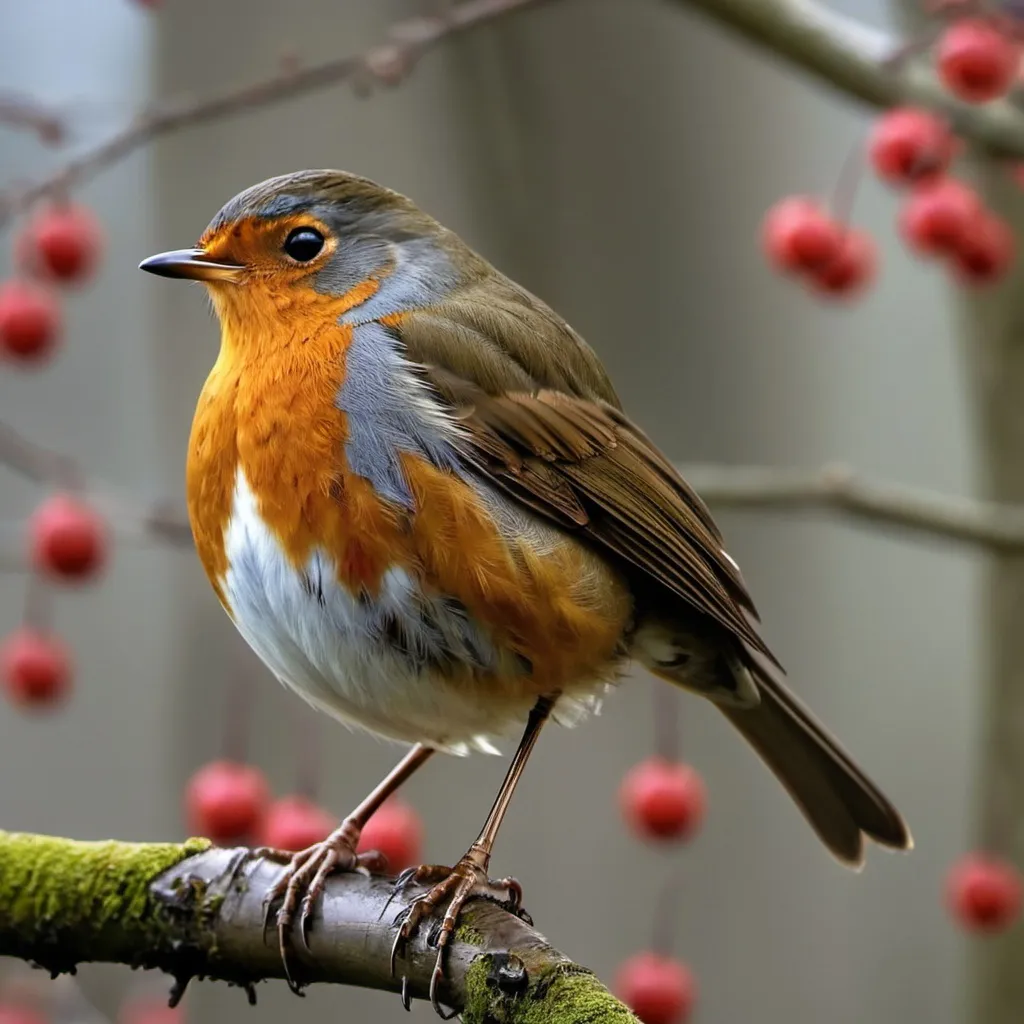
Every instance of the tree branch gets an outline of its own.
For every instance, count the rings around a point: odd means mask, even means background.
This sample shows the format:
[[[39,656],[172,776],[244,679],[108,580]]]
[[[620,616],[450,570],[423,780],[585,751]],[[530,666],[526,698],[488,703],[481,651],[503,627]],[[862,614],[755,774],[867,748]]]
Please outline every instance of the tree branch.
[[[680,472],[706,502],[718,508],[750,508],[832,512],[852,521],[874,526],[895,526],[926,539],[931,537],[1008,552],[1024,551],[1024,506],[987,502],[934,493],[898,484],[860,479],[851,468],[834,464],[815,471],[778,467],[697,464],[679,466]],[[0,420],[0,463],[35,481],[74,488],[85,487],[90,499],[123,539],[155,540],[178,546],[192,546],[191,532],[186,515],[169,498],[146,502],[117,492],[101,481],[86,481],[76,460],[31,441],[8,424]],[[24,568],[20,536],[12,532],[10,545],[0,535],[0,572]]]
[[[834,465],[815,471],[767,467],[692,465],[680,467],[682,474],[707,503],[718,508],[747,508],[830,511],[852,520],[876,526],[894,526],[926,538],[932,537],[1010,552],[1024,551],[1024,507],[980,501],[933,493],[898,484],[866,481],[858,478],[850,468]]]
[[[146,502],[128,494],[120,494],[106,483],[88,480],[82,468],[74,458],[52,450],[28,438],[7,422],[0,420],[0,464],[33,481],[74,491],[85,490],[98,511],[109,521],[121,537],[142,540],[155,540],[178,546],[192,546],[192,539],[187,517],[173,502],[164,498]],[[6,548],[0,536],[0,571],[25,568],[21,537],[11,533],[12,544]]]
[[[443,16],[410,18],[395,24],[388,33],[390,41],[358,54],[336,58],[304,68],[289,60],[277,75],[197,101],[183,101],[141,114],[119,133],[61,167],[51,176],[0,198],[0,227],[7,223],[16,212],[47,196],[61,195],[155,139],[190,126],[278,103],[349,80],[360,95],[369,95],[375,85],[398,85],[413,69],[420,57],[443,41],[472,28],[529,7],[536,7],[551,0],[469,0],[452,6]]]
[[[1005,99],[982,105],[968,105],[957,100],[940,85],[928,67],[920,62],[895,60],[905,48],[884,33],[832,11],[814,0],[672,0],[676,5],[692,7],[736,31],[760,47],[778,55],[836,89],[876,107],[887,107],[908,103],[927,107],[946,115],[957,133],[996,156],[1024,158],[1024,114]]]
[[[84,962],[111,962],[164,970],[175,977],[178,999],[190,977],[207,977],[243,986],[254,1000],[254,982],[284,976],[274,934],[263,935],[263,900],[283,868],[247,849],[224,850],[197,839],[181,844],[90,843],[0,831],[0,954],[33,961],[57,974]],[[608,993],[591,972],[573,963],[518,917],[486,900],[469,905],[449,955],[441,1001],[462,1013],[465,1024],[492,1022],[543,1024],[637,1024],[632,1014]],[[339,982],[400,992],[402,971],[408,971],[410,996],[425,999],[437,951],[417,936],[393,978],[389,968],[395,921],[419,890],[414,888],[393,900],[390,879],[349,874],[332,877],[312,923],[309,952],[294,949],[300,982]]]

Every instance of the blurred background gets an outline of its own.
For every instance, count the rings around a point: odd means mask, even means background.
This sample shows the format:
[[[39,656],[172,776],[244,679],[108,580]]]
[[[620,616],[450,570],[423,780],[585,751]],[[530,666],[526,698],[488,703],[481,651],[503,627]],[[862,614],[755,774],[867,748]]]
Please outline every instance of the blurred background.
[[[308,167],[343,167],[402,190],[565,316],[602,356],[629,411],[674,460],[811,467],[841,459],[865,474],[963,495],[973,491],[972,428],[943,277],[902,255],[894,234],[892,196],[870,179],[859,188],[854,216],[884,247],[878,284],[856,305],[818,303],[767,269],[756,240],[763,211],[783,193],[829,191],[870,115],[755,52],[679,4],[641,0],[564,0],[442,46],[399,88],[362,100],[343,87],[175,134],[104,172],[76,195],[100,216],[108,239],[97,280],[68,301],[66,347],[46,372],[0,374],[0,415],[39,442],[75,456],[90,474],[141,497],[169,496],[183,505],[184,452],[195,399],[216,353],[217,331],[202,294],[136,272],[141,257],[192,243],[224,201],[265,176]],[[624,957],[649,943],[655,904],[668,877],[678,880],[677,950],[699,979],[698,1021],[948,1023],[963,1016],[966,944],[948,919],[941,896],[946,866],[968,846],[978,701],[978,555],[809,517],[720,511],[720,523],[761,609],[765,632],[800,692],[905,812],[918,846],[909,858],[872,850],[862,875],[845,872],[827,856],[779,786],[710,707],[680,695],[681,753],[707,779],[707,824],[691,843],[662,852],[640,844],[621,823],[615,793],[624,772],[653,749],[652,681],[640,674],[611,696],[598,720],[543,735],[503,828],[492,870],[519,877],[539,929],[561,949],[608,980]],[[31,717],[0,704],[0,823],[5,828],[89,838],[181,839],[181,792],[192,771],[221,752],[226,683],[239,674],[251,681],[250,755],[281,793],[294,789],[302,735],[317,729],[321,750],[318,799],[338,815],[349,809],[396,759],[398,749],[323,721],[282,690],[235,636],[191,551],[121,543],[101,584],[57,596],[56,623],[78,659],[76,693],[57,714]],[[82,149],[159,97],[197,96],[269,74],[288,52],[309,63],[374,44],[397,17],[439,9],[425,0],[169,0],[151,10],[129,0],[0,0],[0,84],[66,108]],[[431,762],[404,791],[427,820],[426,860],[452,863],[477,833],[507,760],[479,757]],[[226,986],[196,983],[186,999],[188,1020],[404,1020],[396,996],[320,986],[299,1002],[279,982],[260,986],[256,1010]],[[34,180],[68,157],[22,133],[2,132],[3,181]],[[85,968],[80,982],[108,1016],[139,979],[124,968]],[[0,487],[0,516],[14,525],[39,502],[40,489],[7,472]],[[0,581],[0,630],[19,622],[26,580],[15,573]],[[846,11],[884,28],[890,13],[880,0],[845,0]]]

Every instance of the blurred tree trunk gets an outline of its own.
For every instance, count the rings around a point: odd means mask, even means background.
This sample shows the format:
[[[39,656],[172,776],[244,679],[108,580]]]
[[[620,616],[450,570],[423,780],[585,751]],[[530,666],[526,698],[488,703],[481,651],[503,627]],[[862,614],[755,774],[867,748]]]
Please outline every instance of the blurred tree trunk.
[[[981,753],[976,784],[977,840],[982,848],[1003,855],[1019,867],[1024,864],[1024,557],[1001,553],[992,556],[981,610],[984,652]],[[977,414],[980,483],[986,497],[1014,503],[1024,499],[1024,279],[1019,260],[1016,272],[995,293],[966,297],[961,305],[963,355],[966,383]],[[1017,1024],[1024,1014],[1024,932],[1018,927],[1006,935],[977,945],[973,954],[971,984],[972,1020],[986,1024]],[[1019,240],[1024,229],[1024,205],[1004,166],[988,165],[979,169],[978,178],[988,202],[1013,223]]]

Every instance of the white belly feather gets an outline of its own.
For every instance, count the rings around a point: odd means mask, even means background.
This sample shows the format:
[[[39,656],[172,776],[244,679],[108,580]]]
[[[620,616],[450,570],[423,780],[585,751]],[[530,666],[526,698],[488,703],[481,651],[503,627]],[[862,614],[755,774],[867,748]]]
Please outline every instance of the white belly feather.
[[[520,671],[512,654],[500,652],[457,602],[423,594],[410,574],[397,567],[385,573],[379,595],[371,599],[353,595],[336,582],[335,566],[323,552],[314,552],[304,573],[294,570],[259,515],[253,492],[239,469],[225,544],[229,568],[222,585],[240,633],[281,682],[319,709],[344,722],[395,740],[427,743],[452,753],[497,752],[492,740],[524,722],[535,698],[501,691],[500,686],[484,695],[473,689],[459,688],[446,680],[443,670],[444,660],[473,661],[483,670]],[[558,718],[567,723],[596,708],[596,697],[585,694],[559,701]]]

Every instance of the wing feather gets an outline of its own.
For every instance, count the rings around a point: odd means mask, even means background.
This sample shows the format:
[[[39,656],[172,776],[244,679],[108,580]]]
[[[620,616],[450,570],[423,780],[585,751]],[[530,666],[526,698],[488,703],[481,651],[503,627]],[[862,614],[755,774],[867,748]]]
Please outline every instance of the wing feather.
[[[572,330],[532,296],[516,290],[513,298],[493,303],[483,313],[469,297],[403,317],[392,326],[411,360],[451,410],[463,431],[466,457],[484,477],[523,504],[603,550],[626,572],[662,587],[726,628],[747,646],[776,662],[756,630],[756,610],[733,560],[723,551],[721,535],[705,505],[646,435],[625,416],[596,356]],[[538,338],[550,338],[560,357],[546,364],[539,355]]]

